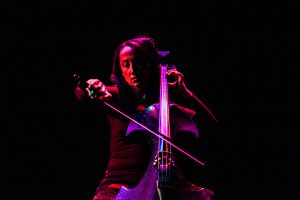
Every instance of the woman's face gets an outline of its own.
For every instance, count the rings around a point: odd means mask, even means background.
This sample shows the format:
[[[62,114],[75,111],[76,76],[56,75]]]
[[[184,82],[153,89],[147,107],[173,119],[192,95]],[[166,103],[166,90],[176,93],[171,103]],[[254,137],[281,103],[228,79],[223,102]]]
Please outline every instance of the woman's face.
[[[150,75],[151,70],[151,66],[149,61],[144,57],[140,55],[137,55],[136,51],[132,47],[126,46],[120,52],[119,57],[119,61],[122,74],[124,78],[128,85],[136,91],[140,92],[144,92],[147,83]]]

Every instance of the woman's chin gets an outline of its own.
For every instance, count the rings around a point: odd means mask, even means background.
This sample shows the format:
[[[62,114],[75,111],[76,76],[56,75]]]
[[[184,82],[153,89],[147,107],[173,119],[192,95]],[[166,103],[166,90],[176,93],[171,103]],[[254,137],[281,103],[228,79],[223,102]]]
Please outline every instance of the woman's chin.
[[[133,91],[138,93],[142,91],[141,90],[140,85],[132,85],[130,86]]]
[[[140,83],[136,82],[135,83],[131,83],[130,86],[130,87],[135,88],[139,88],[140,87]]]

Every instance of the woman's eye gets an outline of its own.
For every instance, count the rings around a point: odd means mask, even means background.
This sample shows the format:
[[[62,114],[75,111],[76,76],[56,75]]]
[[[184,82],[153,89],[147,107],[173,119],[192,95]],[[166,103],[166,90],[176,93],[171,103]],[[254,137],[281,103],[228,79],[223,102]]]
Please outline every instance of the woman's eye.
[[[130,65],[128,61],[123,61],[121,64],[122,67],[128,68]]]

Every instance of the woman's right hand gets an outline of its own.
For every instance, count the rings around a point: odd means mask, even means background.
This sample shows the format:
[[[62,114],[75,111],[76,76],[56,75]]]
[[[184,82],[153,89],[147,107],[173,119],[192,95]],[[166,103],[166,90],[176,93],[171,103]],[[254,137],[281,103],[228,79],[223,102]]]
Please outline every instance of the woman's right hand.
[[[88,85],[88,88],[87,86],[86,90],[88,93],[90,99],[104,101],[104,100],[108,100],[112,98],[112,96],[107,90],[105,85],[98,79],[90,79],[86,81]]]

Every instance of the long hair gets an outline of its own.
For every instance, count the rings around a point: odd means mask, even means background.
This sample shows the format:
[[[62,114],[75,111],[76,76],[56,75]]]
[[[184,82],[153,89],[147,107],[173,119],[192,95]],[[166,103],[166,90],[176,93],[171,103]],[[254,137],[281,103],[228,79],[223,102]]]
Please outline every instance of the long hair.
[[[124,47],[128,46],[134,49],[138,54],[149,62],[151,67],[151,72],[149,80],[151,84],[148,84],[148,88],[146,88],[147,95],[156,96],[155,94],[160,92],[158,90],[160,73],[159,62],[159,56],[156,41],[151,37],[145,34],[142,34],[137,36],[123,42],[119,45],[115,51],[113,67],[110,79],[113,83],[126,90],[128,90],[129,87],[124,79],[122,75],[121,69],[119,61],[119,56],[120,52]]]

